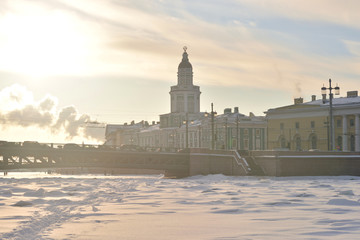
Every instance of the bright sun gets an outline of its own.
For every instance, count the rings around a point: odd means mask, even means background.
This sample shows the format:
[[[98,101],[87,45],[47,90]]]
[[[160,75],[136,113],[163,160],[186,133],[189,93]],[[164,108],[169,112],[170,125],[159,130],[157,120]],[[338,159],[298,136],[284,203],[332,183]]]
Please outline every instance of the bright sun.
[[[4,16],[0,22],[0,70],[14,72],[34,76],[39,76],[61,74],[75,74],[83,72],[86,67],[86,61],[89,47],[87,38],[82,32],[72,17],[61,12],[54,12],[50,14],[36,15],[20,15],[8,14]]]

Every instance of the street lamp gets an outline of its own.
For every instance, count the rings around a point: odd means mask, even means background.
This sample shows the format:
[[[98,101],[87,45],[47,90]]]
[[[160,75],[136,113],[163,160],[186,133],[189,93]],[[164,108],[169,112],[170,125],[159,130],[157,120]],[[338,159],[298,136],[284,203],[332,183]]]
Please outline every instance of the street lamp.
[[[201,130],[201,123],[198,127],[198,137],[197,135],[198,141],[197,139],[198,143],[198,147],[201,148],[202,144],[201,145],[202,138],[201,140],[202,135],[201,132],[202,128]]]
[[[226,151],[228,148],[228,119],[226,116],[225,121],[225,126],[224,124],[225,131],[225,135],[224,133],[225,137],[224,148]]]
[[[334,148],[334,137],[333,120],[332,103],[333,95],[332,90],[334,89],[335,91],[335,95],[339,95],[340,93],[340,88],[337,86],[334,88],[331,85],[331,79],[329,79],[329,86],[327,89],[324,85],[321,89],[321,92],[324,100],[325,98],[326,100],[326,90],[329,90],[329,106],[330,130],[330,150],[332,151]]]
[[[239,150],[239,113],[237,113],[236,124],[236,150]]]
[[[330,151],[330,147],[329,136],[329,118],[328,116],[326,121],[324,121],[325,128],[326,126],[327,140],[327,145],[328,151]]]
[[[215,117],[217,113],[213,111],[213,103],[211,103],[211,123],[212,139],[212,150],[214,150],[215,146],[215,140],[214,125],[214,117]]]
[[[169,147],[173,149],[174,147],[174,135],[172,131],[169,136],[170,137],[170,141],[168,142],[170,142],[170,146]]]
[[[186,120],[183,121],[184,125],[185,123],[186,129],[186,142],[185,146],[187,149],[189,144],[188,143],[188,132],[189,134],[188,127],[189,121],[188,117],[188,113],[186,113]],[[191,123],[193,123],[192,120]]]
[[[211,103],[211,113],[210,111],[211,119],[211,149],[214,150],[215,148],[215,140],[214,123],[214,118],[217,114],[217,112],[215,111],[213,111],[213,103]],[[208,113],[206,111],[205,113],[205,117],[208,117]]]

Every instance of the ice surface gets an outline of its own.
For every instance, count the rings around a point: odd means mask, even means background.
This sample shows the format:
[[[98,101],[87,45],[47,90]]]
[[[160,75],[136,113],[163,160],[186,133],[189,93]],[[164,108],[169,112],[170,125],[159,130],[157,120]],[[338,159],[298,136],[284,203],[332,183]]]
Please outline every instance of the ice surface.
[[[0,239],[155,239],[204,239],[357,239],[360,235],[360,178],[347,176],[331,177],[229,177],[221,175],[198,176],[181,179],[166,179],[161,176],[116,176],[82,175],[69,176],[37,174],[10,174],[0,179]]]
[[[360,202],[356,201],[354,201],[346,199],[332,199],[330,200],[329,200],[328,204],[332,205],[336,205],[353,206],[360,206]]]
[[[27,201],[22,201],[22,200],[12,205],[13,206],[21,207],[33,205],[32,203]]]

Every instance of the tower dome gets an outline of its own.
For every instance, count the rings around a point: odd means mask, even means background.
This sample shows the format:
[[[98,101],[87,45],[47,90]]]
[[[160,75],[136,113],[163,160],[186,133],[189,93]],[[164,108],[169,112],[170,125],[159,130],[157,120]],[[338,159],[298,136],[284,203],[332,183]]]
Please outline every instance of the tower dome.
[[[187,51],[186,53],[187,47],[185,46],[183,47],[184,51],[183,55],[182,60],[179,65],[178,68],[178,69],[183,68],[191,68],[192,70],[192,66],[190,62],[189,61]]]

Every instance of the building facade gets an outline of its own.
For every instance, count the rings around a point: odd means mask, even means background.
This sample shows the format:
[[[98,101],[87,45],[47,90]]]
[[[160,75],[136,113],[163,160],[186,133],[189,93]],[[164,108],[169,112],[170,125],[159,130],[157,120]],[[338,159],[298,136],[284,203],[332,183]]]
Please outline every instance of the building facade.
[[[178,66],[177,79],[177,85],[171,86],[170,93],[170,113],[160,115],[160,122],[150,124],[145,121],[135,123],[120,125],[107,125],[106,130],[106,144],[112,146],[131,145],[135,145],[150,149],[162,149],[174,150],[186,148],[211,148],[213,143],[215,149],[263,150],[267,148],[266,143],[267,134],[265,117],[255,116],[251,113],[249,116],[239,113],[238,108],[230,109],[225,109],[223,114],[215,116],[212,118],[210,114],[200,111],[200,87],[193,84],[193,69],[188,56],[187,49],[185,46],[182,56],[182,60]]]
[[[143,121],[135,124],[119,125],[108,125],[106,133],[107,145],[115,146],[130,145],[136,145],[148,149],[152,149],[175,150],[187,148],[211,148],[214,141],[214,149],[241,150],[264,150],[268,147],[266,141],[267,135],[265,117],[252,115],[246,116],[235,111],[215,116],[213,124],[210,115],[205,113],[200,119],[186,121],[177,127],[161,127],[159,123],[151,125]],[[212,123],[214,126],[214,130],[212,130]]]
[[[298,151],[309,150],[317,150],[326,151],[330,150],[347,151],[360,151],[360,99],[356,91],[348,92],[347,97],[338,98],[334,98],[332,107],[333,115],[333,129],[330,129],[330,120],[329,113],[330,107],[328,99],[322,99],[316,100],[314,96],[311,102],[303,103],[302,99],[296,99],[294,105],[287,106],[273,109],[269,109],[266,113],[266,117],[268,124],[268,145],[269,149],[286,149]],[[330,149],[330,137],[333,136],[334,149]]]

